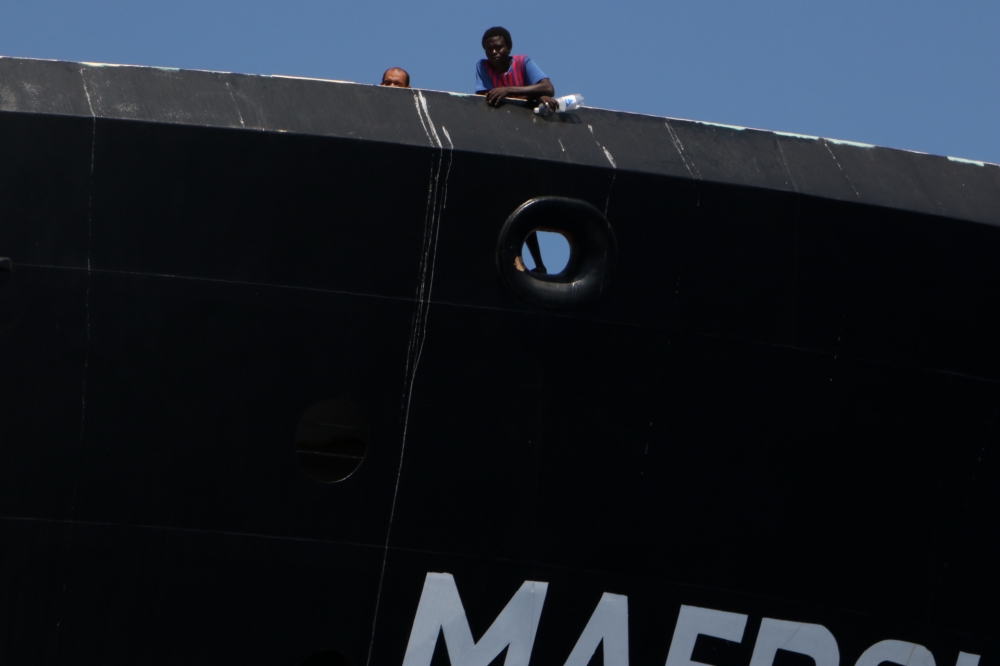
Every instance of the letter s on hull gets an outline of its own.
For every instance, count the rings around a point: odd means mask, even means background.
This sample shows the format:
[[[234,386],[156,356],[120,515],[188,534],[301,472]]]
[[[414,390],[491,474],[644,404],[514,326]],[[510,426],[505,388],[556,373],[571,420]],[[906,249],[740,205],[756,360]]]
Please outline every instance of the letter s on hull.
[[[888,662],[902,666],[935,666],[935,661],[931,652],[923,646],[912,643],[895,640],[886,640],[875,644],[866,650],[856,662],[856,666],[878,666],[884,662]]]
[[[830,631],[822,625],[801,623],[764,618],[758,633],[750,666],[771,666],[779,649],[793,652],[811,657],[817,666],[839,666],[839,649],[836,640]]]
[[[439,634],[443,633],[451,666],[487,666],[507,647],[505,666],[528,666],[536,632],[547,590],[546,582],[525,581],[478,642],[474,641],[465,611],[453,576],[448,573],[427,573],[402,666],[430,666]]]
[[[680,611],[668,654],[666,666],[706,666],[691,660],[691,656],[698,636],[703,635],[741,643],[747,621],[747,615],[682,605]]]

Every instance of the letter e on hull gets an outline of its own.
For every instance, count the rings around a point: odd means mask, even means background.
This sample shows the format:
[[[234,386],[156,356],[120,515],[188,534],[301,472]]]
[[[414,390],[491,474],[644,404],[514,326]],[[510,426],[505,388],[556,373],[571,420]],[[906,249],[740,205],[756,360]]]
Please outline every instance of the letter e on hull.
[[[747,615],[727,612],[698,607],[682,605],[680,611],[668,654],[666,666],[707,666],[691,659],[698,636],[703,635],[741,643],[747,621]]]

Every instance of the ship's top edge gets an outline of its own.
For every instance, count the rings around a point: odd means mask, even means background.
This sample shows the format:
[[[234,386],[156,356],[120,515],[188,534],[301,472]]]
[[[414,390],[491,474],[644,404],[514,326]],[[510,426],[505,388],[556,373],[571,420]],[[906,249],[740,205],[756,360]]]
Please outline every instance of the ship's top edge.
[[[806,134],[782,131],[702,120],[660,115],[592,106],[585,106],[587,110],[626,116],[653,118],[661,121],[687,123],[734,132],[761,132],[788,139],[811,141],[824,141],[830,144],[866,150],[878,148],[946,158],[951,162],[981,167],[1000,167],[1000,164],[960,157],[930,154],[922,151],[884,146],[861,142]],[[72,64],[90,68],[133,68],[172,73],[197,72],[219,75],[285,79],[354,86],[381,87],[374,83],[367,83],[336,79],[285,74],[264,74],[246,73],[207,69],[187,69],[143,64],[111,63],[88,61],[69,61],[47,58],[12,56],[4,56],[0,55],[0,59]],[[476,97],[476,94],[425,88],[414,88],[410,90],[426,93],[447,95],[451,97]]]
[[[993,166],[1000,167],[1000,164],[986,161],[981,161],[935,154],[913,149],[893,147],[822,136],[766,129],[748,126],[742,126],[688,118],[669,116],[591,106],[584,106],[584,108],[624,115],[643,117],[666,121],[672,121],[695,124],[741,132],[745,131],[769,133],[781,137],[815,141],[826,141],[835,145],[848,146],[863,149],[879,148],[935,157],[947,157],[950,161],[971,164],[979,166]]]

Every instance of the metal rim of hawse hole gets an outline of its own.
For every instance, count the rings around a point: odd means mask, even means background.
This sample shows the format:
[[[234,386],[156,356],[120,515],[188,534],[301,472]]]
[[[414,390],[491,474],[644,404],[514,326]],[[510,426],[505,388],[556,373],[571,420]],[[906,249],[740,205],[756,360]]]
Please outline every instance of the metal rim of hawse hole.
[[[532,198],[522,204],[507,218],[500,232],[496,252],[496,260],[501,279],[514,296],[529,306],[547,309],[575,309],[590,304],[606,291],[614,266],[617,252],[616,241],[611,225],[602,213],[588,202],[578,199],[554,196]],[[554,274],[541,274],[527,271],[521,260],[522,247],[531,231],[549,231],[559,233],[568,240],[570,248],[569,262],[561,272]]]

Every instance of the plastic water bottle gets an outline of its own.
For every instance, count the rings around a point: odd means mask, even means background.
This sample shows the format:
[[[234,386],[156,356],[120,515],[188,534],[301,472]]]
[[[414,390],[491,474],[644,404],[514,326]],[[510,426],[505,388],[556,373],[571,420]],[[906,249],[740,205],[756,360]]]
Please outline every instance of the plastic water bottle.
[[[572,94],[556,98],[559,105],[558,112],[564,112],[574,110],[581,107],[584,99],[582,95],[578,94]]]
[[[573,94],[555,98],[558,105],[557,112],[562,112],[571,111],[581,107],[584,99],[582,95],[578,94]],[[546,116],[552,112],[547,105],[541,104],[535,108],[535,113],[539,115]]]

